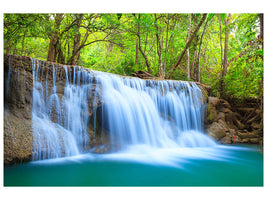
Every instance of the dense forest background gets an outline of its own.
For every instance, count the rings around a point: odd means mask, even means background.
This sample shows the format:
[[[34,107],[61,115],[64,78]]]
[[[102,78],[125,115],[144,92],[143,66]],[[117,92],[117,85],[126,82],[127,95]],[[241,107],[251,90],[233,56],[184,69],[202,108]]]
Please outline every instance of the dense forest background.
[[[141,70],[163,79],[186,80],[201,82],[212,87],[213,95],[223,98],[262,98],[263,94],[263,14],[238,14],[222,13],[218,14],[192,13],[175,14],[169,13],[157,13],[97,14],[93,13],[87,14],[4,14],[4,53],[24,55],[39,59],[71,65],[80,65],[91,69],[125,75],[130,75],[134,72]]]

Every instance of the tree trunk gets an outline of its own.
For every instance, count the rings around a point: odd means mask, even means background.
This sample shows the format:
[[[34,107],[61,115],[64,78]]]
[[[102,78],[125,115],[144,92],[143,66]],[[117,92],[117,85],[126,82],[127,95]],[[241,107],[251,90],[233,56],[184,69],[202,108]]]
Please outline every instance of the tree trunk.
[[[141,41],[140,26],[140,21],[139,23],[141,16],[139,13],[138,18],[139,20],[137,25],[138,27],[138,34],[137,32],[139,46],[138,47],[142,55],[145,60],[145,61],[147,68],[148,72],[151,74],[152,74],[152,70],[151,70],[147,56],[146,56],[144,51],[142,50],[141,45]]]
[[[223,67],[221,72],[220,89],[220,94],[221,98],[224,98],[225,96],[225,83],[224,79],[226,75],[227,71],[228,53],[229,31],[229,25],[228,27],[230,20],[231,14],[229,14],[228,17],[225,17],[225,41],[224,52]]]
[[[190,58],[189,45],[186,50],[187,54],[187,77],[189,81],[191,77],[190,76]],[[188,16],[189,20],[188,30],[186,43],[190,42],[189,41],[191,29],[191,17],[189,12]]]
[[[108,56],[112,51],[114,46],[114,43],[109,43],[107,51]]]
[[[75,25],[77,27],[77,31],[74,37],[74,41],[73,46],[72,55],[68,62],[66,63],[69,65],[78,65],[78,63],[80,56],[80,51],[79,46],[80,48],[81,35],[79,31],[81,24],[83,16],[83,14],[78,14],[80,15],[76,16],[76,20]]]
[[[222,19],[221,18],[221,14],[219,14],[220,28],[220,46],[221,52],[220,50],[221,54],[221,71],[223,70],[223,52],[222,37],[222,27],[221,23]],[[221,73],[220,78],[221,80],[222,76],[222,73]]]
[[[139,53],[138,44],[138,40],[136,40],[136,44],[135,57],[135,65],[138,66],[139,62]]]
[[[50,38],[49,48],[48,53],[47,61],[56,62],[57,50],[57,46],[59,41],[59,37],[57,36],[57,32],[54,31],[51,37]]]
[[[65,58],[63,52],[61,48],[58,49],[58,54],[57,61],[58,63],[65,64]]]
[[[168,39],[169,25],[170,14],[168,12],[167,21],[166,35],[165,42],[165,52],[163,65],[164,77],[165,79],[166,67],[167,54],[168,48]]]
[[[56,62],[57,55],[60,47],[59,46],[59,40],[60,26],[61,22],[63,19],[63,14],[56,14],[55,21],[55,25],[56,23],[55,29],[52,34],[50,38],[49,48],[48,53],[47,61]]]
[[[190,69],[190,74],[192,75],[191,79],[192,77],[196,82],[197,78],[197,72],[198,74],[197,69],[197,62],[196,64],[197,60],[196,62],[197,58],[197,50],[195,50],[194,53],[192,62],[191,66],[192,66]]]
[[[260,23],[260,33],[259,38],[262,45],[262,49],[264,49],[264,45],[263,41],[264,37],[264,24],[263,19],[264,21],[263,13],[259,13],[261,14],[257,14],[259,15]]]
[[[170,72],[168,77],[170,77],[175,69],[178,67],[186,51],[186,50],[190,45],[193,39],[199,30],[201,26],[205,20],[207,16],[207,14],[205,13],[197,26],[194,31],[189,40],[186,44],[186,45],[183,51],[177,61],[172,69],[170,69]]]
[[[159,76],[160,78],[164,78],[163,66],[162,59],[162,42],[160,38],[158,25],[157,24],[157,16],[158,15],[154,14],[155,18],[155,26],[156,30],[157,46],[158,62],[159,72]]]
[[[207,20],[204,26],[204,27],[201,37],[200,41],[199,48],[197,56],[196,67],[196,79],[199,83],[200,81],[200,60],[201,48],[204,35],[205,31],[207,26],[208,20]]]

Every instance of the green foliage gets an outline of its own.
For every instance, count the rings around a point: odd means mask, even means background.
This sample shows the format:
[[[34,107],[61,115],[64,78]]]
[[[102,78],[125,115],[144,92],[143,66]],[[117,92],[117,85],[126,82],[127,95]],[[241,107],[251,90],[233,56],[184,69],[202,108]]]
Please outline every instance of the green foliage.
[[[73,56],[75,40],[79,35],[78,47],[80,47],[78,64],[87,68],[124,75],[129,75],[138,70],[147,70],[147,64],[145,58],[138,49],[139,42],[138,31],[140,26],[140,45],[150,66],[153,75],[157,76],[159,72],[159,41],[155,35],[159,35],[162,50],[161,54],[162,62],[166,75],[174,65],[185,48],[189,24],[188,14],[168,14],[160,13],[154,14],[138,13],[96,14],[90,13],[82,15],[81,22],[78,24],[79,14],[64,14],[60,23],[56,22],[57,14],[4,14],[4,52],[29,56],[45,60],[48,56],[49,45],[52,35],[56,33],[58,38],[57,51],[61,51],[64,65]],[[260,44],[257,40],[259,33],[260,24],[258,14],[231,14],[229,26],[228,66],[225,78],[225,95],[243,98],[250,97],[257,97],[262,89],[263,65],[263,51]],[[223,61],[221,55],[224,49],[224,33],[226,29],[224,21],[228,14],[223,13],[217,14],[209,13],[207,19],[207,25],[202,43],[199,62],[201,79],[202,83],[212,86],[214,95],[219,95],[219,88]],[[201,36],[204,30],[204,23],[193,40],[189,48],[190,56],[191,81],[196,81],[197,64],[197,57]],[[172,79],[187,80],[187,60],[185,55],[180,64],[173,73]],[[197,14],[191,13],[191,32],[197,26],[203,14]],[[220,43],[220,37],[222,42],[222,50]]]

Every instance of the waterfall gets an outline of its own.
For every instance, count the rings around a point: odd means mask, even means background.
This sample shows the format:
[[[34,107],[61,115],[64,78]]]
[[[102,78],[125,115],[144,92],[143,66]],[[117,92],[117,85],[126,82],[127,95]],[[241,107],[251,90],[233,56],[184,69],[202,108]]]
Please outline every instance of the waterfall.
[[[79,66],[71,67],[64,66],[65,79],[64,94],[60,97],[57,92],[57,74],[58,67],[53,65],[52,84],[49,88],[49,80],[48,70],[44,76],[39,61],[32,59],[33,81],[33,104],[32,108],[33,130],[33,152],[34,150],[33,160],[37,160],[76,155],[90,151],[89,144],[93,143],[105,134],[108,135],[109,141],[111,148],[117,145],[121,148],[136,145],[146,145],[155,148],[203,147],[216,145],[214,141],[203,133],[203,122],[204,102],[202,93],[198,86],[192,82],[174,81],[165,81],[143,80],[136,78],[123,77],[107,73],[88,70]]]
[[[53,64],[53,86],[51,95],[48,95],[48,89],[47,78],[46,81],[46,87],[43,87],[42,81],[42,77],[39,76],[41,68],[38,61],[33,60],[32,68],[33,78],[33,101],[32,110],[33,132],[33,160],[38,160],[54,158],[65,156],[77,155],[79,152],[73,133],[64,127],[62,123],[61,103],[57,94],[55,85],[56,81],[55,70],[56,67]]]

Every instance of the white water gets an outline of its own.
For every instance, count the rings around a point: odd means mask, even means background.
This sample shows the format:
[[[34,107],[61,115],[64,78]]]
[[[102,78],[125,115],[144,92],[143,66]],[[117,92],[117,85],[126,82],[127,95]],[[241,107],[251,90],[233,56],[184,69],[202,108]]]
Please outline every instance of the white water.
[[[33,60],[33,106],[32,110],[34,137],[34,155],[33,160],[37,160],[76,155],[81,153],[88,152],[88,145],[91,140],[95,139],[97,128],[96,121],[97,109],[101,114],[101,124],[97,125],[109,133],[111,146],[116,145],[127,148],[140,145],[145,146],[150,149],[173,149],[185,147],[195,148],[196,147],[207,147],[217,145],[214,141],[203,133],[203,117],[204,105],[202,93],[195,83],[176,81],[148,81],[135,78],[125,78],[107,73],[92,71],[88,71],[80,67],[74,67],[74,72],[72,77],[68,67],[65,67],[66,81],[64,95],[61,99],[57,93],[56,82],[57,66],[53,65],[53,86],[50,92],[47,81],[48,74],[46,77],[39,76],[41,68],[38,61]],[[103,103],[100,108],[94,108],[91,116],[88,111],[89,104],[97,105],[98,95]],[[94,136],[90,138],[88,133],[90,116],[95,122],[91,125],[94,131]],[[91,90],[96,92],[94,98],[89,98]]]

